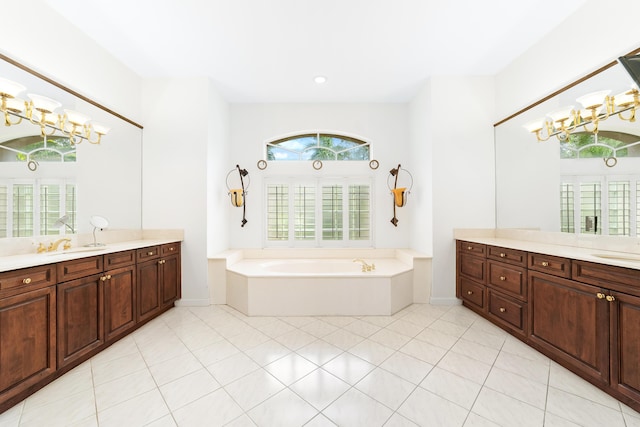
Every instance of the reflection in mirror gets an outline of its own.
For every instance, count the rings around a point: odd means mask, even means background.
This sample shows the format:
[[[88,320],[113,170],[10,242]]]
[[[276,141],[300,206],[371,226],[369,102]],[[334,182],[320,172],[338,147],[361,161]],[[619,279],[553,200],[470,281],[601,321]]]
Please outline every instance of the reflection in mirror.
[[[625,94],[632,89],[633,82],[622,66],[616,65],[578,84],[495,127],[496,173],[496,227],[501,228],[524,228],[582,234],[629,236],[640,236],[640,123],[631,119],[629,110],[566,132],[561,131],[542,142],[538,141],[535,130],[530,126],[541,118],[557,113],[555,126],[568,128],[576,120],[572,115],[564,122],[563,111],[575,110],[580,117],[593,116],[577,100],[584,95],[605,90],[613,94]],[[605,117],[607,105],[604,101],[598,113]],[[541,125],[543,136],[549,130]]]
[[[19,124],[0,127],[0,238],[66,234],[91,232],[90,218],[92,212],[100,212],[111,219],[112,227],[119,229],[141,229],[141,191],[142,131],[140,126],[102,107],[51,82],[0,56],[0,77],[17,83],[25,87],[28,94],[38,94],[55,100],[61,104],[58,110],[60,117],[56,124],[68,132],[53,131],[52,124],[46,124],[44,134],[39,123],[35,125],[26,118],[26,113]],[[72,114],[77,112],[111,128],[106,135],[101,136],[100,144],[91,144],[86,141],[97,143],[95,128],[86,140],[85,127]],[[32,113],[36,120],[41,119],[41,113],[35,109]],[[19,120],[12,114],[9,120],[13,123]],[[57,220],[65,217],[65,222],[61,224]],[[105,128],[98,128],[100,132],[105,133]]]
[[[108,227],[109,223],[107,219],[103,217],[94,215],[90,219],[90,223],[93,227],[93,243],[88,244],[84,246],[92,247],[105,246],[105,243],[98,243],[96,239],[96,231],[98,228],[101,232]]]

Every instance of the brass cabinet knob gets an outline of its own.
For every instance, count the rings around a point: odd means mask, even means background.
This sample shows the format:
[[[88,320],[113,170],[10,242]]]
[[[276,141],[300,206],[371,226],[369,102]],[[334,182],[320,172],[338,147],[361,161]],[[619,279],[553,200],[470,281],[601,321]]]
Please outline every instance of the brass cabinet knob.
[[[169,250],[170,251],[174,251],[174,247],[170,247]]]
[[[31,278],[27,277],[26,279],[25,277],[22,281],[23,284],[30,284],[32,280]]]
[[[474,292],[470,290],[468,291],[467,292],[468,295],[472,295],[473,293]]]
[[[548,267],[549,265],[550,264],[546,261],[544,261],[540,264],[544,267]]]
[[[153,251],[148,251],[150,252],[147,252],[148,257],[149,256],[153,255]]]
[[[467,250],[471,250],[474,248],[471,246],[467,246]]]
[[[499,310],[501,313],[505,313],[506,312],[506,308],[502,307],[500,307]]]
[[[611,302],[615,301],[615,297],[611,295],[607,295],[606,298],[607,301],[610,302]]]
[[[166,262],[166,260],[162,260],[158,261],[158,264],[165,264]]]
[[[506,257],[506,254],[505,253],[501,253],[498,255],[502,258]]]
[[[498,278],[502,281],[505,281],[506,279],[506,277],[505,276],[501,276]]]
[[[102,276],[101,275],[100,280],[104,282],[105,280],[106,282],[107,278],[106,276]]]
[[[600,292],[599,291],[596,295],[598,299],[603,299],[605,298],[605,294]]]
[[[106,276],[107,280],[110,280],[112,276],[109,274],[107,275]]]

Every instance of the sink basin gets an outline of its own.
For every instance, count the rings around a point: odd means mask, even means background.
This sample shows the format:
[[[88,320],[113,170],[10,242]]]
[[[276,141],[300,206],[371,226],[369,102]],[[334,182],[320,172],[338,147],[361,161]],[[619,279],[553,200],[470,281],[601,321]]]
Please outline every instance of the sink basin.
[[[640,262],[640,255],[626,254],[592,254],[592,256],[605,259],[619,260],[624,261],[629,261]]]
[[[66,250],[50,252],[47,252],[47,255],[51,256],[54,255],[73,254],[74,253],[91,252],[102,251],[106,249],[105,245],[100,247],[83,247],[71,248]]]

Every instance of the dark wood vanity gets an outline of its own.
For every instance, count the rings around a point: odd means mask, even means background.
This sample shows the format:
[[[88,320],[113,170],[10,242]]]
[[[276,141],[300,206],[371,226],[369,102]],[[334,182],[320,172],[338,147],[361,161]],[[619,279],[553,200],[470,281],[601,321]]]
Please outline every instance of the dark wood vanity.
[[[180,241],[81,258],[0,273],[0,414],[53,380],[91,357],[148,321],[172,307],[181,294],[181,278]]]
[[[640,270],[502,247],[462,240],[457,240],[457,295],[465,306],[506,330],[529,345],[636,410],[640,410]]]

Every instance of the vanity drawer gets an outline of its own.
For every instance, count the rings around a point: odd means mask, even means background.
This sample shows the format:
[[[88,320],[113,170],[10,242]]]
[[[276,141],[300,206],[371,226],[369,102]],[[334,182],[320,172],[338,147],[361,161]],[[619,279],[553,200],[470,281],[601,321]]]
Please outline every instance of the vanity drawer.
[[[469,303],[481,309],[485,308],[484,307],[485,291],[486,287],[469,280],[462,277],[458,279],[459,285],[460,298]]]
[[[527,295],[527,277],[525,268],[505,264],[489,260],[488,263],[488,268],[489,272],[488,277],[488,285],[492,286],[516,298],[526,301]]]
[[[463,241],[458,241],[458,246],[457,248],[459,253],[472,254],[476,256],[485,257],[486,255],[486,245],[482,244]]]
[[[57,265],[57,270],[58,282],[64,282],[88,276],[95,274],[102,273],[103,269],[103,256],[95,256],[93,257],[81,258],[73,260],[61,262]]]
[[[130,251],[125,251],[107,254],[104,255],[104,269],[107,270],[133,265],[136,261],[136,250],[128,250]]]
[[[527,267],[527,253],[523,251],[499,247],[489,246],[487,248],[487,258],[496,260],[523,267]]]
[[[167,256],[172,255],[178,253],[180,253],[181,246],[179,242],[174,242],[176,243],[165,244],[161,246],[161,256]]]
[[[464,253],[460,253],[458,257],[458,274],[474,280],[483,284],[486,283],[486,259],[474,256]]]
[[[56,265],[46,265],[4,272],[0,273],[0,291],[16,290],[31,290],[51,286],[56,284]]]
[[[534,270],[561,277],[567,278],[571,278],[571,261],[570,259],[548,255],[533,253],[528,253],[528,269]]]
[[[158,258],[160,255],[160,247],[158,246],[149,246],[151,247],[142,248],[137,250],[137,255],[136,257],[138,262]]]
[[[572,279],[576,281],[607,288],[636,295],[640,295],[640,270],[626,268],[595,263],[577,260],[572,261]]]
[[[512,329],[514,328],[519,332],[526,335],[526,304],[514,300],[490,289],[488,291],[488,311],[491,317],[495,318],[499,322]]]

